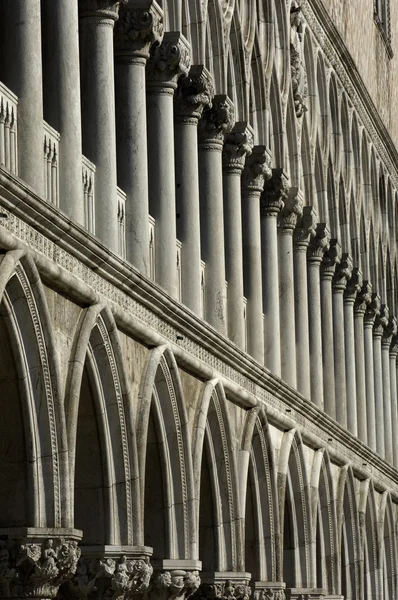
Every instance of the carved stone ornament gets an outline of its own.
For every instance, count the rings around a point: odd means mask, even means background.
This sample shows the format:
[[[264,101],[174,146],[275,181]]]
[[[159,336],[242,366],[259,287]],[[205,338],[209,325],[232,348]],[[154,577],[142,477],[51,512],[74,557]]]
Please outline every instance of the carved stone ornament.
[[[386,326],[384,328],[382,342],[383,346],[385,346],[389,349],[393,338],[396,336],[398,330],[397,325],[397,319],[393,316],[389,316],[388,322]]]
[[[205,106],[211,107],[214,94],[214,87],[212,77],[209,71],[203,65],[193,65],[190,70],[187,76],[180,77],[177,89],[174,96],[175,108],[175,113],[177,118],[184,120],[185,118],[198,120],[201,116]]]
[[[355,313],[360,315],[364,315],[366,311],[372,300],[372,285],[368,281],[364,281],[360,291],[358,292],[355,303],[354,307]]]
[[[111,558],[99,559],[80,558],[75,575],[61,591],[61,596],[66,599],[74,598],[81,600],[89,598],[116,600],[127,600],[144,598],[149,588],[153,569],[147,558],[130,559],[123,555],[118,559]]]
[[[186,600],[198,591],[201,582],[198,570],[197,571],[173,570],[160,573],[153,577],[148,594],[149,600]]]
[[[261,193],[264,187],[264,182],[272,177],[271,160],[270,151],[264,146],[254,146],[250,155],[246,157],[245,166],[243,171],[241,180],[242,188],[248,192]]]
[[[261,197],[260,212],[262,218],[276,217],[282,209],[287,198],[289,189],[287,176],[283,169],[272,169],[272,177],[265,182],[264,189]]]
[[[224,144],[222,160],[223,168],[226,172],[241,174],[244,168],[246,156],[250,155],[252,151],[254,140],[254,132],[251,126],[245,122],[237,122],[231,132],[226,136]]]
[[[251,594],[251,588],[244,582],[232,582],[230,579],[224,582],[210,583],[202,583],[195,597],[195,600],[250,600]]]
[[[336,266],[340,263],[342,255],[341,246],[335,238],[330,241],[329,249],[324,253],[322,264],[322,276],[328,278],[332,278],[335,272]]]
[[[321,263],[325,252],[329,251],[330,243],[330,231],[325,223],[319,223],[316,228],[315,236],[311,240],[308,250],[308,260],[314,262]]]
[[[294,240],[296,245],[306,250],[310,242],[311,238],[316,235],[317,219],[317,212],[315,208],[311,206],[304,206],[303,209],[302,216],[298,220],[294,234]]]
[[[271,588],[266,588],[259,590],[255,590],[253,594],[253,600],[285,600],[286,598],[285,590],[281,588],[277,589]]]
[[[297,224],[298,219],[302,216],[304,203],[303,194],[298,188],[293,186],[289,190],[285,200],[285,204],[279,215],[279,227],[283,233],[292,234]]]
[[[150,57],[147,63],[147,86],[152,87],[167,86],[175,89],[177,86],[177,82],[180,76],[187,76],[190,68],[190,49],[189,44],[185,37],[178,32],[165,32],[162,43],[152,46],[150,53]]]
[[[381,301],[380,296],[376,293],[372,293],[371,300],[367,306],[365,314],[365,318],[364,320],[366,325],[373,327],[376,317],[380,314],[381,306]]]
[[[351,257],[346,253],[344,253],[341,258],[339,263],[335,270],[335,273],[333,279],[333,286],[334,290],[345,292],[344,291],[346,288],[348,280],[351,278],[353,270],[353,265]]]
[[[398,335],[394,335],[391,341],[390,348],[390,354],[395,360],[398,354]]]
[[[382,304],[380,310],[376,316],[374,324],[374,334],[377,336],[382,336],[389,323],[389,318],[390,318],[388,305]]]
[[[126,4],[128,0],[121,0],[117,1],[113,0],[79,0],[79,17],[82,18],[88,17],[107,18],[116,21],[118,18],[118,13],[120,6]]]
[[[50,538],[40,543],[26,543],[22,544],[11,539],[0,540],[0,598],[11,598],[34,597],[44,600],[55,598],[61,585],[70,579],[75,574],[80,554],[80,550],[76,541],[61,538],[55,539]]]
[[[115,26],[114,32],[115,50],[116,57],[120,58],[124,56],[139,56],[148,59],[150,47],[154,44],[159,44],[163,36],[163,12],[155,0],[141,0],[138,2],[129,0],[127,4],[121,6],[119,10],[119,19]]]
[[[307,76],[303,58],[302,35],[303,28],[302,21],[301,7],[293,4],[290,11],[291,36],[290,37],[290,53],[291,75],[293,98],[295,111],[297,118],[301,118],[308,109],[305,103],[308,95]]]
[[[348,281],[345,289],[344,296],[345,300],[355,302],[358,295],[361,291],[363,283],[362,277],[362,273],[358,267],[353,267],[351,278]]]
[[[204,108],[199,124],[198,132],[199,136],[199,143],[202,145],[216,143],[216,145],[222,144],[226,135],[231,132],[234,124],[234,107],[232,102],[228,96],[224,95],[216,95],[213,99],[212,105]]]

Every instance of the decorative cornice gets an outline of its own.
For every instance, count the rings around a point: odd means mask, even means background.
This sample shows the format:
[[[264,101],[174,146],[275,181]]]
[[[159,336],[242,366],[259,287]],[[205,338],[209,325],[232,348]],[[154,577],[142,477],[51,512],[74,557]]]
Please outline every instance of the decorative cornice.
[[[333,288],[335,291],[344,292],[346,288],[347,284],[351,277],[353,272],[353,265],[351,257],[345,252],[342,256],[338,266],[336,266],[335,273],[333,279]]]
[[[254,142],[254,132],[252,127],[246,122],[237,122],[232,130],[225,138],[222,157],[222,163],[224,171],[235,174],[241,174],[244,168],[246,157],[251,154]]]
[[[214,95],[214,88],[212,76],[208,70],[202,65],[192,65],[187,76],[181,76],[174,96],[175,115],[176,119],[182,122],[193,119],[196,124],[201,115],[205,106],[211,107]]]
[[[361,270],[357,267],[353,267],[351,278],[348,281],[345,289],[344,296],[345,301],[354,303],[358,295],[361,291],[363,283],[363,279]]]
[[[310,242],[308,249],[308,254],[307,254],[309,262],[317,263],[320,265],[323,259],[324,253],[328,251],[330,246],[330,231],[325,223],[318,223],[315,233]]]
[[[184,36],[178,32],[166,32],[164,36],[161,44],[152,46],[149,59],[147,63],[147,90],[150,92],[158,88],[167,87],[172,89],[176,89],[179,77],[188,75],[190,64],[190,47],[188,42]]]
[[[121,0],[117,1],[113,0],[79,0],[79,17],[82,18],[93,17],[101,19],[109,19],[115,21],[118,19],[118,15],[119,7],[127,2],[127,0]]]
[[[339,265],[342,257],[342,250],[340,245],[337,239],[331,239],[330,242],[329,248],[324,254],[321,269],[322,278],[327,279],[332,279],[334,275],[335,271],[337,265]]]
[[[302,215],[300,219],[298,220],[294,234],[294,242],[297,247],[302,250],[306,251],[310,242],[311,238],[316,235],[317,221],[317,217],[318,217],[316,209],[312,206],[304,206]]]
[[[282,233],[290,234],[292,235],[297,223],[298,219],[302,216],[303,212],[304,199],[303,194],[297,187],[290,187],[283,207],[279,215],[279,227]]]
[[[231,132],[234,124],[234,105],[228,96],[224,95],[216,95],[213,99],[212,105],[204,108],[201,119],[199,121],[198,131],[199,137],[199,143],[203,148],[209,144],[212,149],[221,149],[226,135]],[[213,143],[216,148],[212,148]]]
[[[160,44],[163,36],[163,12],[159,5],[153,0],[140,0],[138,1],[131,0],[119,8],[119,18],[115,26],[114,35],[115,55],[117,62],[122,62],[127,61],[132,57],[141,57],[148,60],[150,48],[154,44]]]
[[[381,308],[381,300],[380,296],[376,293],[372,293],[371,297],[371,301],[367,304],[364,320],[365,326],[374,328],[373,327],[376,317],[380,314]]]
[[[241,182],[243,191],[247,193],[254,193],[258,194],[262,192],[264,188],[264,182],[272,177],[271,162],[271,152],[264,146],[253,146],[252,152],[246,159]]]
[[[272,177],[265,182],[264,186],[264,190],[261,196],[260,210],[261,218],[265,218],[276,217],[282,209],[287,198],[289,189],[288,184],[288,177],[284,170],[279,168],[274,168],[272,171]]]
[[[152,580],[148,593],[148,600],[186,600],[198,591],[201,581],[198,571],[172,570],[174,571],[166,571],[155,575]]]

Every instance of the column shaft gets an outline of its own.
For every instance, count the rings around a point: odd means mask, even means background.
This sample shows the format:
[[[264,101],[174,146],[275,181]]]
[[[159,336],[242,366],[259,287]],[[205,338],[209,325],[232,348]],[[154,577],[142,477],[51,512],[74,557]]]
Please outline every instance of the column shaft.
[[[355,298],[344,298],[344,325],[345,347],[345,363],[346,385],[347,426],[353,435],[358,436],[357,396],[356,356],[355,352],[356,348],[354,317],[354,306]],[[363,352],[363,334],[362,336],[362,354]]]
[[[364,282],[356,298],[354,312],[355,355],[356,394],[358,427],[358,437],[363,443],[368,443],[367,424],[367,395],[368,385],[366,368],[364,329],[364,317],[367,307],[371,301],[371,287],[368,282]]]
[[[383,393],[384,423],[384,440],[385,458],[388,463],[393,464],[393,447],[392,424],[391,388],[390,387],[390,359],[389,352],[391,340],[391,336],[385,340],[382,341],[382,371]]]
[[[366,409],[367,431],[367,441],[368,445],[372,450],[376,451],[376,423],[375,400],[375,384],[374,361],[373,327],[376,316],[379,314],[381,305],[378,295],[373,293],[371,302],[368,306],[365,314],[364,325],[365,365],[366,389]]]
[[[397,336],[394,336],[390,349],[390,386],[391,408],[391,425],[393,445],[393,464],[396,468],[398,465],[398,446],[397,442],[398,436],[398,417],[397,394],[397,357],[398,349]]]
[[[381,457],[385,458],[385,447],[384,414],[383,385],[382,359],[381,344],[381,333],[374,333],[373,338],[374,375],[374,391],[375,413],[376,443],[376,450]]]
[[[294,284],[293,253],[293,230],[280,228],[278,235],[279,288],[280,310],[281,361],[281,371],[282,379],[295,388],[297,387],[296,356],[295,321]]]
[[[296,360],[297,388],[300,393],[307,398],[311,400],[310,354],[309,327],[308,313],[309,315],[308,300],[307,261],[306,257],[308,244],[300,244],[296,243],[294,247],[294,276],[295,322],[296,344]]]
[[[322,346],[323,368],[323,374],[324,406],[325,410],[331,417],[336,418],[335,387],[334,352],[333,333],[333,316],[332,293],[332,274],[321,271],[321,302],[322,324]]]

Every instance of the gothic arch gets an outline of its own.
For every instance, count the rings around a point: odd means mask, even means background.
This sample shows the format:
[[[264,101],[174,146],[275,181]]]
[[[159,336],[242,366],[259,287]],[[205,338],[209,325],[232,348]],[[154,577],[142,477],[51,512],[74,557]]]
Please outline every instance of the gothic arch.
[[[396,523],[394,517],[394,506],[390,495],[387,491],[383,493],[380,511],[381,516],[380,523],[380,568],[382,575],[382,588],[384,600],[394,600],[397,596],[397,568],[395,559],[397,550],[397,544],[395,531],[396,529]]]
[[[340,105],[341,130],[342,136],[342,154],[341,171],[347,184],[347,191],[351,190],[354,173],[353,156],[350,133],[350,121],[346,96],[343,92]]]
[[[297,120],[293,100],[292,92],[290,92],[288,98],[286,118],[286,133],[288,154],[287,158],[288,172],[291,186],[299,187],[300,179],[300,159],[298,147],[298,140],[299,134],[297,124]]]
[[[67,415],[71,495],[75,497],[74,523],[85,531],[85,543],[120,544],[143,544],[140,526],[140,502],[136,440],[132,412],[132,403],[117,328],[111,311],[106,305],[97,304],[83,311],[76,330],[69,363],[65,399]]]
[[[312,530],[309,489],[305,467],[305,460],[303,454],[303,443],[299,432],[295,429],[284,432],[280,453],[278,471],[278,498],[280,521],[280,533],[283,550],[283,578],[288,588],[298,588],[313,587],[311,568],[311,556]]]
[[[361,530],[361,541],[363,568],[364,596],[365,600],[372,600],[379,597],[380,590],[379,571],[379,549],[378,528],[378,514],[375,494],[371,480],[367,479],[362,482],[360,488],[359,514]]]
[[[245,518],[246,533],[245,540],[245,569],[250,572],[254,581],[278,581],[282,578],[279,550],[279,519],[275,464],[265,411],[264,407],[256,407],[247,413],[242,441],[241,451],[243,455],[244,466],[241,470],[241,496],[244,500],[242,508],[242,514]]]
[[[2,416],[0,427],[1,498],[0,503],[1,513],[0,520],[1,526],[70,527],[70,499],[68,481],[67,441],[64,410],[60,389],[60,378],[51,322],[44,291],[37,269],[30,255],[21,250],[14,250],[2,255],[0,265],[0,298],[1,360],[2,368],[8,370],[3,375],[0,391],[2,402]]]
[[[285,161],[285,136],[280,93],[278,78],[274,67],[270,82],[269,91],[270,121],[270,147],[273,159],[273,166],[279,168],[283,168]]]
[[[314,52],[311,34],[309,28],[305,28],[303,36],[304,60],[307,78],[308,94],[307,98],[308,118],[308,123],[310,139],[313,141],[316,135],[317,119],[317,100],[316,77],[314,61]]]
[[[351,141],[353,153],[353,181],[354,191],[356,192],[360,190],[361,182],[361,146],[358,123],[357,117],[354,111],[351,126]],[[360,203],[360,195],[358,194],[359,197],[358,200]]]
[[[161,559],[197,559],[195,528],[193,474],[188,421],[178,367],[172,352],[166,345],[152,350],[148,358],[138,399],[137,435],[141,441],[138,453],[141,483],[141,503],[145,533],[145,543],[154,546],[154,557]],[[164,533],[163,547],[159,546],[162,529]]]
[[[321,52],[319,50],[317,58],[316,76],[317,86],[317,131],[320,144],[320,148],[323,156],[327,156],[329,147],[328,138],[329,127],[328,118],[328,104],[327,81],[325,66],[323,57]]]
[[[227,402],[222,384],[217,380],[211,380],[205,387],[203,395],[195,417],[193,448],[193,463],[195,478],[195,496],[197,500],[197,508],[196,515],[199,534],[199,554],[202,561],[204,571],[244,571],[244,557],[239,520],[239,504],[236,453],[229,424]]]
[[[329,83],[329,92],[328,97],[330,114],[331,136],[329,137],[330,149],[329,149],[336,176],[337,178],[340,172],[341,164],[342,143],[341,142],[342,134],[337,85],[335,78],[332,73]]]

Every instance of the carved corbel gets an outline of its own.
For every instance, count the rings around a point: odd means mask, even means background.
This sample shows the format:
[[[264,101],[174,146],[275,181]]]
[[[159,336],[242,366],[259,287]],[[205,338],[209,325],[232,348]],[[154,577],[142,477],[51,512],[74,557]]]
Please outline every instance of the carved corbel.
[[[231,132],[226,136],[223,148],[222,162],[224,171],[228,173],[237,174],[241,174],[244,168],[246,157],[250,155],[252,151],[254,142],[254,132],[251,126],[246,122],[237,122]]]

